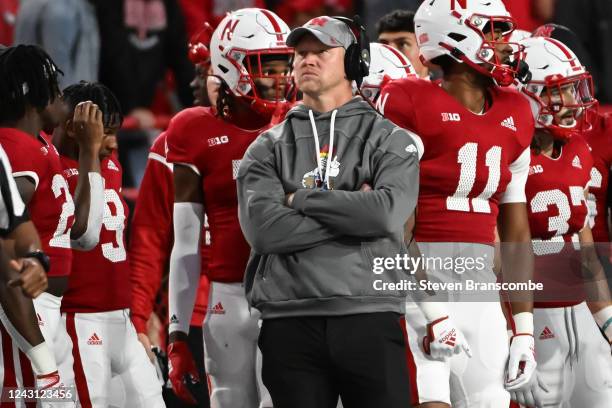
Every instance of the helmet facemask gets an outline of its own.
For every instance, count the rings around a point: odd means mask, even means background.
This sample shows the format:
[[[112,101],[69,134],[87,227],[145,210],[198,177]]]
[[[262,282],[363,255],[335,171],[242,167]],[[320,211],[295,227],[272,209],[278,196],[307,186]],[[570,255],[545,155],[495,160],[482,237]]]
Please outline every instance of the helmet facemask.
[[[290,62],[293,52],[291,48],[283,49],[257,50],[249,50],[233,49],[227,55],[227,59],[237,68],[240,73],[234,93],[237,96],[248,100],[255,111],[262,114],[272,114],[280,104],[295,101],[293,78],[290,72]]]
[[[521,70],[521,62],[525,59],[524,47],[516,42],[510,42],[510,37],[515,28],[515,22],[512,17],[502,16],[491,16],[479,14],[473,14],[470,18],[465,21],[465,24],[477,33],[482,38],[482,44],[477,53],[477,58],[481,63],[474,63],[466,58],[463,61],[467,63],[480,72],[493,78],[498,85],[503,86],[507,86],[512,85],[519,74]],[[498,50],[501,46],[504,50],[503,52]]]
[[[589,112],[596,110],[597,102],[594,96],[592,76],[587,72],[569,77],[563,77],[559,75],[548,76],[544,81],[532,81],[523,91],[539,104],[539,113],[536,119],[538,127],[544,128],[552,134],[555,139],[568,140],[573,134],[587,131],[592,128]]]

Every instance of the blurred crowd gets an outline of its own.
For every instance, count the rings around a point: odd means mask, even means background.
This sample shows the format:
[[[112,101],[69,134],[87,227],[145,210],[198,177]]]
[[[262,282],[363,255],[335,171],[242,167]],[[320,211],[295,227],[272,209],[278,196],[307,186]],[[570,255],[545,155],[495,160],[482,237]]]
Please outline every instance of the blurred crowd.
[[[159,131],[165,128],[173,114],[193,104],[193,95],[189,85],[194,77],[194,67],[187,54],[189,40],[203,30],[205,22],[214,27],[228,11],[249,6],[272,9],[291,27],[301,25],[312,17],[322,15],[361,15],[372,39],[377,39],[376,24],[386,14],[395,9],[416,10],[421,0],[124,0],[0,0],[0,44],[8,45],[22,43],[38,44],[45,48],[63,71],[61,87],[83,80],[99,81],[108,86],[119,99],[126,119],[120,140],[120,159],[125,168],[124,179],[128,197],[135,192],[141,180],[149,147]],[[579,36],[589,56],[581,58],[594,77],[598,99],[603,105],[612,103],[612,55],[609,51],[612,40],[612,3],[608,0],[503,0],[518,23],[518,28],[529,31],[546,22],[553,22],[569,27]]]

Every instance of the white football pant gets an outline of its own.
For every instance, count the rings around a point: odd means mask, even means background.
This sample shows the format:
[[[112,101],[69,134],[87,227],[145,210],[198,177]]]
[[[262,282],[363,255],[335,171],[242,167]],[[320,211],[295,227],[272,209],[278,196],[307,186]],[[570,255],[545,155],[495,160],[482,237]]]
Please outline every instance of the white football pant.
[[[76,401],[76,391],[73,367],[72,341],[67,332],[64,320],[62,318],[60,309],[62,297],[57,297],[45,292],[33,300],[34,307],[38,317],[39,325],[40,329],[47,344],[54,353],[61,380],[65,387],[71,389]],[[50,408],[63,408],[74,407],[75,403],[61,402],[39,402],[37,407]]]
[[[457,293],[449,293],[448,298],[453,299],[446,304],[450,317],[465,336],[473,355],[471,359],[463,352],[444,362],[431,359],[423,350],[422,341],[426,333],[426,319],[415,302],[406,302],[406,324],[409,348],[416,370],[409,373],[417,385],[412,390],[414,403],[441,402],[448,404],[455,408],[500,408],[509,406],[510,396],[504,387],[504,378],[509,349],[505,318],[497,294],[491,295],[487,299],[478,302],[462,301],[462,295]],[[418,243],[421,253],[428,257],[439,257],[443,259],[463,257],[482,257],[487,260],[485,267],[474,279],[480,280],[479,275],[486,274],[488,281],[495,281],[492,265],[494,254],[493,247],[485,245],[456,243],[452,244]],[[445,278],[445,281],[461,281],[462,277],[460,272],[456,277]],[[455,274],[452,270],[437,273]]]
[[[112,377],[119,376],[125,389],[125,407],[158,408],[166,407],[162,397],[162,391],[154,366],[149,359],[143,346],[138,340],[136,332],[131,322],[128,309],[94,313],[63,313],[67,328],[73,344],[74,365],[75,380],[81,406],[85,408],[107,408],[112,400],[110,394]]]
[[[549,389],[549,393],[542,393],[546,407],[576,408],[580,407],[599,408],[609,408],[612,404],[612,358],[610,354],[610,346],[599,330],[585,302],[572,307],[534,309],[534,331],[537,369]]]
[[[210,282],[208,309],[203,325],[203,335],[206,372],[209,380],[211,408],[251,408],[256,407],[265,408],[272,407],[271,398],[261,379],[261,365],[257,341],[260,329],[259,322],[260,313],[255,309],[249,310],[242,283],[230,283]]]

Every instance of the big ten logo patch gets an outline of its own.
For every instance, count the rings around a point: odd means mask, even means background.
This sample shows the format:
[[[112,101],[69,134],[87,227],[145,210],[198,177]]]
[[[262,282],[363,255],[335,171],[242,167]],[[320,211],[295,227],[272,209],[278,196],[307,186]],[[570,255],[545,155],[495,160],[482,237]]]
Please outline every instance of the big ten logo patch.
[[[460,115],[457,113],[441,113],[442,121],[444,122],[453,121],[457,122],[461,121]]]
[[[227,136],[220,136],[216,137],[210,138],[208,140],[208,144],[210,147],[218,145],[225,144],[229,142],[229,137]]]

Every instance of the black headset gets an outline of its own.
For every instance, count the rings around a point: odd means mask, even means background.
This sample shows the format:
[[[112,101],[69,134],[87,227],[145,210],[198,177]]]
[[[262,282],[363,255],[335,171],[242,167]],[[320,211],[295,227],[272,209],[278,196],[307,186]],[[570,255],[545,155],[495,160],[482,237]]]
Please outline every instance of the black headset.
[[[345,70],[348,79],[356,81],[358,89],[361,85],[364,77],[368,76],[370,63],[370,44],[365,27],[362,23],[360,16],[356,15],[352,19],[339,16],[332,17],[346,24],[354,35],[357,41],[350,45],[346,50],[344,62]]]

